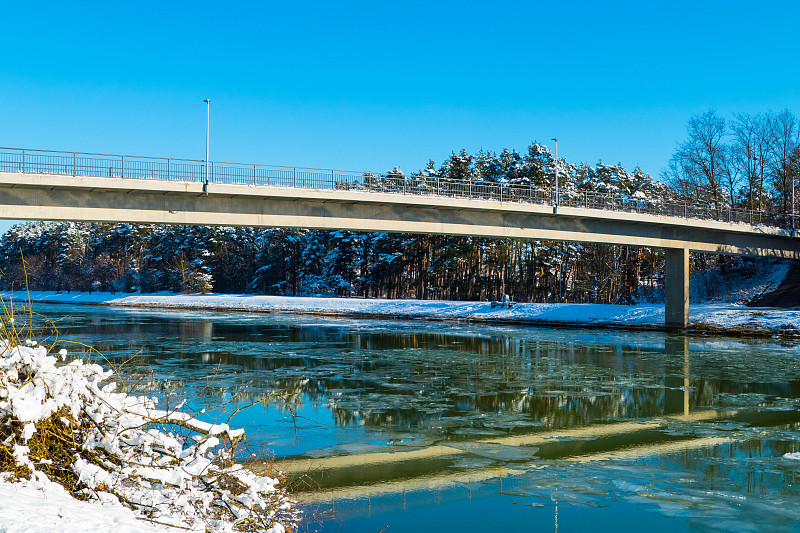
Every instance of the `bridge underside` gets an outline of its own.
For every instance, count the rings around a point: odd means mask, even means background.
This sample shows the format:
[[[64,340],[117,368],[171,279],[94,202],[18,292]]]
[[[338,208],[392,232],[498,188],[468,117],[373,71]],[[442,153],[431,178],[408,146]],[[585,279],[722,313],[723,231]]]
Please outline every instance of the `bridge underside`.
[[[684,328],[688,323],[688,255],[690,250],[711,253],[792,258],[800,257],[800,242],[784,230],[718,222],[577,208],[559,208],[556,214],[551,206],[383,193],[212,184],[208,195],[202,192],[202,184],[195,183],[17,174],[0,174],[0,218],[12,219],[236,226],[250,226],[460,235],[485,237],[586,242],[662,248],[666,249],[666,326],[672,328]]]

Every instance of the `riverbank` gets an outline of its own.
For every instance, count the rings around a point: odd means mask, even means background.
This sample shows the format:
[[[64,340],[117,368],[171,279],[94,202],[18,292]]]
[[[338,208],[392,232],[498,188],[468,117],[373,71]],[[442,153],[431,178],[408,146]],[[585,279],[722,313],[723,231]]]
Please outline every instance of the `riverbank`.
[[[117,390],[118,383],[109,379],[118,373],[82,359],[68,360],[68,350],[42,346],[30,339],[21,342],[23,326],[11,317],[3,316],[0,354],[0,531],[153,531],[149,524],[175,529],[219,533],[256,523],[264,533],[283,533],[286,529],[295,530],[298,515],[279,476],[256,475],[234,463],[235,445],[244,442],[245,432],[209,418],[206,410],[199,419],[191,412],[182,410],[185,400],[175,407],[154,396],[140,396]],[[75,529],[75,517],[88,513],[93,523],[81,519]],[[35,511],[47,501],[46,512]]]
[[[403,319],[448,320],[461,320],[503,324],[526,324],[580,327],[603,327],[633,329],[662,329],[664,321],[664,306],[651,304],[629,305],[517,303],[509,308],[493,306],[491,302],[419,300],[407,300],[249,295],[156,293],[152,294],[127,294],[31,291],[29,298],[34,302],[104,305],[124,307],[186,309],[255,312],[280,312],[338,316]],[[739,304],[721,303],[691,304],[689,311],[689,331],[750,335],[800,335],[800,308],[754,308]],[[7,301],[22,302],[28,300],[28,293],[19,291],[14,293],[0,291],[0,296]]]

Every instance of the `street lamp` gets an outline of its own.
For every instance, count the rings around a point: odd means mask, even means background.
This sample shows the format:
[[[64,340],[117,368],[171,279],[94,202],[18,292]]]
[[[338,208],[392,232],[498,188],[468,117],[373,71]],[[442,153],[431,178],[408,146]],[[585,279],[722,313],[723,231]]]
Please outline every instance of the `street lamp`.
[[[557,150],[558,142],[558,138],[551,138],[555,143],[555,192],[554,209],[554,213],[556,213],[558,208],[559,202],[558,180],[559,176],[558,163],[558,148]]]
[[[792,237],[794,237],[795,230],[794,223],[794,176],[792,176]]]
[[[753,213],[756,209],[756,203],[758,206],[760,217],[761,201],[761,190],[755,190],[758,185],[760,188],[760,183],[757,181],[759,168],[759,163],[761,163],[759,155],[752,155],[753,165],[750,188],[750,223],[753,224]],[[763,173],[763,166],[762,171]]]
[[[210,99],[203,100],[207,105],[207,117],[206,140],[206,146],[205,169],[205,179],[203,187],[203,192],[207,194],[208,190],[209,176],[209,129],[210,107]]]

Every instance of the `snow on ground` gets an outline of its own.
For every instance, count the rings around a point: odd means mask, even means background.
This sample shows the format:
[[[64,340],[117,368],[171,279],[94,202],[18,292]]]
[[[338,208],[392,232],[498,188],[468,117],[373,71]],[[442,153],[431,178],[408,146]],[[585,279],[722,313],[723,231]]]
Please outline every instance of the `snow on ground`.
[[[175,533],[175,528],[150,523],[136,518],[132,510],[118,505],[102,505],[95,502],[80,501],[74,498],[59,485],[45,479],[41,481],[24,481],[17,483],[11,483],[0,480],[0,533],[41,533],[45,532],[76,533],[96,532],[135,533]]]
[[[72,531],[78,532],[117,531],[143,532],[185,530],[201,533],[232,533],[238,525],[256,524],[262,533],[284,533],[285,525],[296,526],[297,514],[278,478],[257,475],[232,462],[234,443],[244,438],[244,430],[233,430],[226,424],[212,424],[177,409],[159,408],[157,399],[116,392],[117,383],[108,380],[113,373],[95,364],[86,364],[80,359],[65,363],[67,351],[62,349],[56,357],[29,339],[24,344],[0,338],[0,445],[5,473],[0,473],[0,533]],[[91,501],[81,502],[72,498],[62,487],[50,481],[53,474]],[[18,331],[5,329],[12,321],[5,319],[1,329],[16,340]],[[11,482],[14,470],[27,481]],[[153,522],[173,526],[159,529],[149,526]]]
[[[718,267],[692,276],[690,280],[690,297],[693,302],[702,303],[740,303],[747,302],[777,289],[786,277],[791,267],[791,261],[761,258],[751,263],[745,268],[740,267],[723,274]]]
[[[269,311],[378,317],[389,318],[485,320],[496,322],[531,322],[557,324],[584,324],[594,326],[643,327],[661,327],[664,323],[664,306],[657,304],[626,305],[517,303],[510,308],[492,307],[490,302],[465,301],[401,300],[349,298],[205,294],[190,295],[167,293],[146,294],[62,293],[31,291],[30,297],[32,301],[75,304],[86,303],[122,306],[200,309],[234,311]],[[696,327],[709,326],[714,328],[753,329],[768,331],[800,332],[800,309],[750,308],[740,304],[722,303],[690,304],[690,325]],[[27,293],[18,292],[13,295],[17,302],[25,302]],[[0,292],[0,296],[8,301],[12,294]]]

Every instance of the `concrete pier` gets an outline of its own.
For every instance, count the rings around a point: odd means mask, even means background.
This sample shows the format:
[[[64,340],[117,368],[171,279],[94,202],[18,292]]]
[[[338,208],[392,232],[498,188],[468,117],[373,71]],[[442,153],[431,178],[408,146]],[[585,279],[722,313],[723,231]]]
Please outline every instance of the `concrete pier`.
[[[668,248],[665,252],[665,325],[668,329],[684,329],[688,325],[689,307],[689,248]]]

